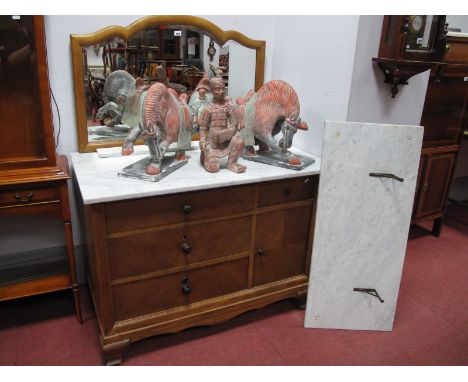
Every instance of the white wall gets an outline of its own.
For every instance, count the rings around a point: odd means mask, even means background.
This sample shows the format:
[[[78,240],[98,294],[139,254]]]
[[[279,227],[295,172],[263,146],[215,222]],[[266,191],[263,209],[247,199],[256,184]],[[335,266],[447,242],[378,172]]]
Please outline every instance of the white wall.
[[[376,64],[372,62],[372,57],[377,57],[378,55],[383,16],[360,16],[356,52],[353,69],[352,83],[347,116],[347,121],[416,125],[420,125],[421,118],[429,76],[429,71],[416,75],[408,80],[409,84],[400,86],[395,99],[391,97],[390,84],[385,84],[383,74]]]
[[[320,156],[321,150],[324,120],[346,120],[358,26],[359,16],[276,16],[275,21],[272,66],[272,79],[281,79],[291,84],[297,92],[301,106],[301,118],[308,123],[309,132],[298,131],[294,138],[294,146]]]

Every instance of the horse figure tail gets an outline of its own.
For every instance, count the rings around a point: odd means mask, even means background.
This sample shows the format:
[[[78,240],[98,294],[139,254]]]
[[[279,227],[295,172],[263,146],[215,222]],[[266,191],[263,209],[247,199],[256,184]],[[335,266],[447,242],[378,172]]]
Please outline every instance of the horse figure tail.
[[[164,130],[165,126],[164,122],[167,111],[167,100],[166,96],[168,95],[167,89],[165,85],[161,83],[155,83],[148,89],[143,112],[143,135],[153,136],[157,134],[157,127]]]
[[[276,122],[280,119],[287,119],[292,121],[296,121],[300,113],[300,105],[298,97],[293,87],[286,82],[281,80],[272,80],[263,85],[257,93],[257,100],[256,104],[257,114],[269,115],[276,118]]]

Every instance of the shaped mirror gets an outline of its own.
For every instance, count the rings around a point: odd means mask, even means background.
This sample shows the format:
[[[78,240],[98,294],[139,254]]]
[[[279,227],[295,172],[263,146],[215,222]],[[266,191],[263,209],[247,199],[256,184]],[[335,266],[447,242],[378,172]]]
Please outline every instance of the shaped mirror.
[[[99,109],[109,100],[104,91],[105,82],[110,74],[118,70],[123,70],[130,74],[132,79],[141,78],[140,85],[149,85],[160,81],[180,94],[185,93],[189,99],[204,74],[223,76],[228,94],[235,101],[239,97],[244,97],[250,89],[258,90],[263,83],[264,74],[265,42],[251,39],[235,31],[224,31],[205,19],[192,16],[150,16],[139,20],[126,27],[112,26],[88,35],[71,35],[71,40],[79,148],[79,152],[90,152],[102,147],[110,147],[121,146],[129,133],[129,126],[122,122],[115,113],[98,113]]]

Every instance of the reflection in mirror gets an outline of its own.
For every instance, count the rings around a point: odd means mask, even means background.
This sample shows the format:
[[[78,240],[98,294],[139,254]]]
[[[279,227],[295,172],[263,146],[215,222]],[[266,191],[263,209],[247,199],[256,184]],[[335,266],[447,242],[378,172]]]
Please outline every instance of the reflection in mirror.
[[[132,127],[137,126],[140,116],[130,98],[140,91],[144,91],[154,83],[159,82],[176,91],[179,95],[186,94],[190,106],[197,102],[198,91],[197,86],[204,77],[221,76],[224,80],[227,94],[234,101],[239,97],[244,97],[250,89],[255,88],[256,72],[256,50],[245,47],[232,40],[228,41],[222,46],[207,35],[193,28],[170,25],[157,25],[143,29],[132,35],[127,39],[117,36],[89,45],[82,45],[83,78],[88,142],[105,142],[126,139],[131,133]],[[193,132],[195,133],[198,127],[195,122]],[[113,75],[117,70],[126,72]],[[115,81],[107,80],[114,77]]]

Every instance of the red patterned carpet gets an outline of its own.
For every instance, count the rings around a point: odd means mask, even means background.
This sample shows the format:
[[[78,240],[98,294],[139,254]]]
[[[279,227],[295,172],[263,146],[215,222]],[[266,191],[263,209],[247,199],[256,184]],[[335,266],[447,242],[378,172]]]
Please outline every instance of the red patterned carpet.
[[[178,334],[157,336],[131,345],[122,365],[468,365],[468,226],[448,220],[440,238],[433,237],[424,228],[416,226],[411,229],[393,332],[385,332],[303,329],[304,311],[298,310],[293,301],[283,301],[258,311],[250,312],[217,326],[190,329]],[[0,365],[102,365],[97,324],[92,307],[83,287],[84,324],[80,326],[76,323],[70,293],[57,293],[0,304]]]

